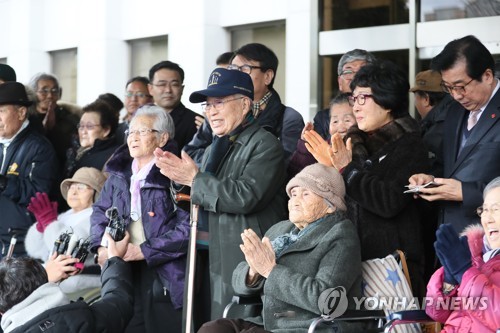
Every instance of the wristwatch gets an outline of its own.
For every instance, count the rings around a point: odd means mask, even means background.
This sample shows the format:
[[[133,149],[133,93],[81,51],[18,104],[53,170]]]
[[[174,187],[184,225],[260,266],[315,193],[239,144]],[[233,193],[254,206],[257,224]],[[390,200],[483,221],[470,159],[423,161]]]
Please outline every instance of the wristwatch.
[[[448,282],[443,282],[442,291],[445,296],[449,295],[457,286],[452,284],[446,283]]]

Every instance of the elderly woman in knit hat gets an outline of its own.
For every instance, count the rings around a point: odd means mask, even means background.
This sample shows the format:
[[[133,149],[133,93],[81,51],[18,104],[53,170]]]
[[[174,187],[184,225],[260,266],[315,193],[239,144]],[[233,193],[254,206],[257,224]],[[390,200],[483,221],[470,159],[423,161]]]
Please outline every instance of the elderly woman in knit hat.
[[[46,261],[56,261],[61,267],[61,278],[69,278],[61,282],[60,287],[63,292],[70,294],[93,288],[100,287],[100,270],[95,270],[95,274],[87,274],[92,272],[92,258],[88,257],[82,274],[75,275],[80,271],[72,265],[76,260],[64,255],[58,256],[52,252],[56,241],[62,233],[71,233],[76,240],[88,240],[90,230],[90,218],[92,211],[92,205],[99,196],[106,179],[103,173],[97,169],[89,167],[82,167],[76,171],[72,178],[63,180],[60,186],[61,193],[70,208],[65,212],[58,215],[56,202],[51,202],[46,193],[36,193],[36,197],[32,197],[28,209],[35,217],[37,222],[29,228],[25,241],[26,250],[29,256]]]
[[[342,177],[334,168],[318,164],[313,164],[305,168],[291,180],[285,188],[289,197],[289,219],[272,226],[261,240],[253,230],[247,229],[240,235],[244,243],[240,246],[246,260],[238,265],[233,274],[233,288],[237,294],[245,295],[262,294],[263,309],[260,317],[241,319],[220,319],[205,324],[198,332],[238,332],[249,329],[253,332],[305,332],[313,319],[328,311],[335,311],[319,300],[322,293],[328,294],[332,288],[340,287],[341,295],[348,298],[337,309],[342,312],[348,308],[348,301],[361,292],[361,259],[359,242],[355,227],[345,216],[346,207],[344,199],[345,189]],[[339,323],[342,332],[359,331],[359,323]]]

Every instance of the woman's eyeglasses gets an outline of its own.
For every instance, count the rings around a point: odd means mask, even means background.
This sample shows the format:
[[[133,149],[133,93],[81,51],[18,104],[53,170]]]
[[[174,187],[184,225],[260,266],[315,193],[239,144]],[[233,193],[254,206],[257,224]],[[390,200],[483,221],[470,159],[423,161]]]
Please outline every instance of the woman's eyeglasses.
[[[356,96],[349,96],[348,99],[350,106],[354,106],[355,102],[357,102],[359,106],[360,105],[364,105],[366,101],[367,98],[373,98],[373,95],[371,94],[360,94]]]
[[[90,124],[92,123],[84,124],[80,124],[80,123],[76,125],[79,131],[86,129],[87,131],[91,131],[95,128],[102,125],[98,124]]]
[[[142,129],[134,130],[126,130],[125,132],[125,136],[128,137],[135,134],[135,135],[144,136],[148,135],[150,133],[155,132],[159,132],[158,130],[145,128],[140,128]]]
[[[87,190],[91,188],[87,185],[82,183],[72,183],[69,185],[69,189],[75,190],[75,189],[81,192]]]

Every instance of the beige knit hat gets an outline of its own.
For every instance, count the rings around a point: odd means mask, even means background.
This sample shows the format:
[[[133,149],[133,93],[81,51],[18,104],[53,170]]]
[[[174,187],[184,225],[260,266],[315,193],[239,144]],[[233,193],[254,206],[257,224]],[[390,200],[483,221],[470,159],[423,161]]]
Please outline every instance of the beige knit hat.
[[[347,211],[344,198],[345,194],[345,187],[343,178],[334,167],[328,167],[318,163],[306,167],[293,178],[289,182],[286,187],[286,191],[289,197],[291,196],[291,190],[295,187],[303,187],[308,189],[329,202],[335,207],[342,211]]]
[[[67,194],[72,183],[81,183],[89,186],[95,190],[96,194],[95,199],[99,196],[106,179],[105,175],[102,172],[95,168],[89,167],[82,167],[76,171],[72,178],[66,179],[62,181],[60,187],[61,193],[64,199],[67,200]]]

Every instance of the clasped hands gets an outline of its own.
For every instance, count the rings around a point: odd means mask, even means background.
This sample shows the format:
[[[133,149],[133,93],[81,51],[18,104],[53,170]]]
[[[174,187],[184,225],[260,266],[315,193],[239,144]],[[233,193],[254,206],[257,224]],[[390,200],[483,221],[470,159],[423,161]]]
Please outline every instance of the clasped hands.
[[[267,278],[276,264],[275,253],[269,238],[265,237],[261,240],[257,234],[251,229],[245,229],[241,235],[243,243],[240,247],[250,268],[248,274],[248,279],[253,280],[258,275]]]
[[[307,150],[309,151],[318,162],[326,166],[333,166],[339,171],[346,167],[352,160],[352,146],[351,139],[348,139],[345,144],[342,137],[338,132],[331,136],[331,146],[312,128],[312,124],[308,123],[304,128],[302,135],[303,140],[307,142],[305,144]]]

